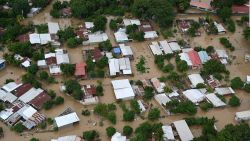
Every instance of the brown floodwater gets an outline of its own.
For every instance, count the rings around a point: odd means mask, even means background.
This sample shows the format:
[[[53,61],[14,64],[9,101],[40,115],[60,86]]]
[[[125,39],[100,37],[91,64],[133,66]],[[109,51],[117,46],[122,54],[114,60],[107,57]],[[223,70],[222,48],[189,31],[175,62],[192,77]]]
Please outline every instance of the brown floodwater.
[[[58,136],[73,135],[71,134],[82,136],[82,131],[93,130],[98,130],[100,137],[103,141],[110,140],[106,135],[106,128],[109,126],[114,126],[121,133],[124,125],[129,125],[135,128],[140,124],[146,121],[138,117],[134,122],[126,122],[122,121],[122,109],[117,105],[117,125],[112,125],[106,120],[103,121],[103,126],[99,126],[99,122],[103,120],[102,118],[91,113],[91,115],[86,117],[81,115],[81,111],[86,108],[92,111],[94,107],[93,105],[88,106],[84,106],[77,102],[71,97],[64,94],[59,91],[59,85],[68,78],[60,76],[56,77],[59,83],[57,84],[48,85],[44,82],[43,88],[48,90],[51,89],[55,91],[57,95],[65,98],[65,103],[62,105],[53,107],[51,110],[45,111],[46,110],[39,111],[49,117],[55,118],[53,117],[57,116],[68,107],[70,107],[77,112],[80,119],[80,123],[72,127],[68,127],[58,131],[59,132],[34,133],[31,130],[28,134],[21,136],[11,131],[9,127],[0,122],[0,126],[3,126],[5,137],[1,141],[28,141],[30,138],[35,137],[40,139],[40,141],[48,141],[53,138],[57,138]],[[206,35],[204,31],[202,31],[202,36],[194,38],[183,37],[178,33],[173,39],[180,38],[189,39],[192,47],[199,46],[205,47],[212,45],[217,49],[223,49],[223,46],[219,42],[218,38],[230,36],[230,40],[236,48],[235,52],[227,52],[236,57],[232,64],[227,66],[230,72],[232,77],[239,76],[243,79],[250,74],[250,63],[244,63],[244,54],[249,52],[249,42],[247,42],[243,39],[241,27],[237,27],[237,30],[234,34],[228,33],[224,35]],[[149,79],[153,77],[159,77],[164,75],[156,66],[154,63],[154,58],[148,46],[151,41],[147,41],[143,42],[132,42],[127,44],[131,46],[134,53],[134,61],[131,63],[134,76],[122,76],[113,79],[123,79],[125,78],[133,80],[144,79]],[[236,91],[236,95],[241,99],[242,105],[236,108],[228,107],[215,109],[215,108],[207,112],[200,111],[194,116],[202,116],[215,117],[217,120],[216,127],[220,130],[227,124],[231,123],[235,124],[234,116],[235,112],[250,109],[250,94],[240,91]],[[73,19],[54,19],[48,14],[52,6],[48,6],[40,13],[33,18],[29,18],[23,22],[26,23],[32,21],[37,24],[44,23],[51,21],[59,22],[61,26],[76,26],[84,21]],[[104,88],[104,96],[100,97],[100,103],[113,103],[116,101],[111,84],[111,78],[102,79],[84,80],[80,81],[81,84],[97,84],[97,81],[102,81]],[[7,78],[20,79],[20,76],[25,73],[23,69],[11,66],[6,66],[8,67],[0,72],[0,84],[2,85]],[[70,49],[63,45],[63,48],[67,49],[69,54],[70,60],[73,63],[77,63],[83,61],[83,58],[81,52],[84,49],[96,47],[96,45],[88,46],[80,46],[74,49]],[[161,114],[167,116],[158,121],[164,124],[168,124],[174,121],[188,116],[182,115],[168,116],[161,107]],[[135,65],[139,60],[140,56],[144,56],[146,60],[147,73],[142,74],[136,71]],[[113,35],[113,32],[107,27],[107,33],[110,38],[113,45],[116,45]],[[194,127],[193,131],[197,137],[200,133],[200,129]],[[177,18],[187,18],[198,19],[198,16],[183,16]],[[148,103],[152,103],[154,107],[160,107],[154,100],[153,100]],[[161,36],[158,40],[164,39]],[[128,102],[124,102],[128,105]],[[144,115],[146,116],[148,111]],[[110,20],[111,17],[107,18]],[[194,72],[191,71],[187,73]]]

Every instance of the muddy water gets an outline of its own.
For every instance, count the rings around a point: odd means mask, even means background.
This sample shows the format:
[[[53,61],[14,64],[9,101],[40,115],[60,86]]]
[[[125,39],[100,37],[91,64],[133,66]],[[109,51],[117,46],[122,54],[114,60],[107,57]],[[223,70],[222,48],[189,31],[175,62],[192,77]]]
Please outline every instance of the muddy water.
[[[63,105],[57,106],[52,109],[47,111],[43,110],[40,112],[48,116],[53,118],[61,113],[65,108],[70,107],[77,112],[80,119],[80,123],[72,127],[68,127],[58,131],[59,132],[37,133],[32,135],[20,137],[18,134],[10,131],[9,127],[5,126],[1,121],[0,124],[3,128],[5,133],[5,138],[0,139],[4,141],[16,140],[21,141],[26,141],[33,137],[37,137],[42,141],[48,141],[52,138],[56,138],[59,136],[69,135],[73,134],[81,136],[83,131],[92,130],[96,130],[100,133],[100,138],[105,141],[108,140],[105,129],[111,125],[108,121],[104,120],[102,128],[98,123],[103,119],[93,114],[87,117],[81,115],[81,111],[86,108],[93,111],[94,106],[84,106],[77,102],[71,97],[59,92],[59,87],[64,80],[69,78],[57,77],[59,84],[55,84],[51,85],[43,84],[43,88],[56,91],[57,95],[65,98],[65,102]],[[207,36],[203,30],[201,37],[190,39],[190,43],[192,47],[199,46],[206,47],[209,45],[213,45],[216,49],[218,48],[223,49],[223,47],[219,42],[218,38],[230,36],[230,40],[236,48],[236,51],[230,54],[237,56],[232,65],[226,66],[230,71],[232,76],[239,76],[243,78],[250,73],[250,64],[244,63],[243,58],[244,54],[249,51],[249,43],[242,39],[242,28],[238,28],[235,34],[218,35],[214,36],[208,35]],[[148,79],[154,77],[159,77],[164,74],[155,67],[153,55],[148,47],[150,41],[146,41],[142,43],[135,42],[129,43],[134,53],[134,61],[132,61],[132,70],[134,74],[134,77],[130,76],[126,76],[115,78],[113,79],[122,79],[124,78],[137,80],[140,79]],[[218,121],[216,125],[218,129],[222,129],[226,124],[231,123],[235,124],[234,116],[235,112],[250,109],[250,95],[240,91],[237,91],[236,95],[242,100],[241,106],[237,108],[232,108],[228,107],[210,110],[209,112],[204,112],[199,110],[196,116],[202,116],[215,117]],[[47,6],[43,11],[33,18],[25,20],[24,22],[32,21],[37,24],[44,23],[51,21],[59,22],[61,26],[67,26],[71,25],[75,26],[83,21],[79,20],[73,19],[54,19],[48,14],[52,6]],[[104,90],[104,96],[100,97],[100,101],[103,103],[111,103],[115,102],[115,97],[112,89],[110,77],[98,80],[103,82]],[[0,82],[2,86],[6,78],[18,79],[24,72],[23,70],[9,65],[5,70],[0,71]],[[65,44],[62,48],[67,48],[71,63],[77,63],[83,61],[81,50],[96,47],[94,46],[81,46],[75,49],[68,49]],[[135,128],[136,127],[145,120],[138,118],[134,122],[130,123],[122,121],[122,111],[117,104],[117,124],[113,126],[121,133],[124,125],[129,125]],[[142,74],[136,71],[135,63],[136,64],[142,54],[146,60],[146,68],[149,68],[147,73]],[[176,115],[160,119],[159,121],[163,123],[170,123],[176,120],[182,119],[186,115]],[[111,39],[112,45],[116,45],[114,40],[113,33],[108,27],[106,33]],[[82,84],[97,84],[98,78],[93,80],[85,80],[79,82]],[[160,106],[153,100],[149,102],[152,103],[154,108]],[[195,136],[199,136],[199,129],[194,129]],[[188,18],[198,19],[198,16],[189,16]],[[166,114],[161,108],[161,114],[166,116]],[[178,34],[176,38],[180,38],[183,37]],[[97,126],[93,124],[97,122]],[[145,116],[148,115],[146,111]]]

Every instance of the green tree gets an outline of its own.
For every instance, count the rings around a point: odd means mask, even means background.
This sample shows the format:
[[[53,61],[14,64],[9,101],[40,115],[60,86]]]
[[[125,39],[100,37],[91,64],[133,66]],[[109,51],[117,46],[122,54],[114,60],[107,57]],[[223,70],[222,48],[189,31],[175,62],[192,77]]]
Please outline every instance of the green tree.
[[[25,128],[22,123],[18,122],[20,123],[15,124],[11,129],[16,132],[18,133],[22,133],[23,132]]]
[[[74,74],[75,70],[75,65],[73,64],[61,64],[60,67],[64,75],[69,76],[75,75]]]
[[[34,74],[35,75],[39,69],[37,65],[35,64],[33,64],[27,68],[27,72],[31,74]]]
[[[108,112],[107,118],[112,124],[116,124],[116,116],[115,112],[110,112],[109,114]]]
[[[131,108],[136,114],[140,114],[141,110],[140,111],[140,107],[137,101],[135,100],[131,100],[130,103]]]
[[[114,30],[112,31],[117,31],[118,29],[118,25],[116,21],[112,19],[109,24],[110,29]]]
[[[57,96],[56,95],[55,91],[51,90],[50,91],[49,89],[48,94],[51,98],[52,99],[53,99]]]
[[[250,93],[250,84],[245,84],[244,89],[246,92]]]
[[[105,31],[106,27],[107,20],[106,17],[102,16],[99,16],[95,18],[93,24],[94,22],[94,25],[93,32],[100,31]]]
[[[177,70],[181,72],[184,72],[188,70],[189,68],[189,67],[186,61],[182,60],[178,61],[176,65],[177,65]]]
[[[250,41],[250,27],[248,27],[244,29],[243,34],[245,39],[249,41]]]
[[[114,127],[110,126],[106,128],[106,133],[108,137],[112,137],[116,132],[116,129]]]
[[[21,15],[25,17],[26,17],[26,15],[30,12],[31,6],[30,8],[28,0],[14,0],[10,1],[10,3],[11,4],[14,15]]]
[[[96,64],[98,68],[102,69],[106,67],[108,64],[108,58],[105,56],[103,57],[99,60],[98,60]]]
[[[133,132],[133,128],[127,125],[123,127],[123,134],[127,136],[130,136]]]
[[[87,140],[88,141],[92,141],[96,138],[97,134],[98,133],[94,130],[89,130],[91,131],[87,131],[83,132],[83,139]]]
[[[232,15],[232,11],[230,7],[228,7],[224,6],[224,7],[218,9],[217,12],[218,16],[225,22],[226,20],[230,19],[231,15]]]
[[[228,104],[233,107],[239,106],[240,104],[240,99],[234,95],[229,99],[229,100]]]
[[[60,96],[59,96],[55,99],[54,104],[59,105],[64,103],[64,98]]]
[[[241,79],[240,77],[236,77],[232,79],[231,82],[231,87],[234,89],[239,89],[243,88],[244,84],[244,83]]]
[[[148,119],[151,120],[155,120],[159,119],[160,115],[160,110],[158,108],[154,108],[150,110],[148,114]]]
[[[123,120],[126,121],[133,121],[135,117],[135,113],[132,111],[125,111],[123,114]]]
[[[177,7],[179,11],[183,12],[189,8],[190,4],[189,5],[190,1],[188,0],[177,0],[176,3]]]
[[[61,41],[66,41],[70,38],[74,38],[76,36],[72,27],[68,27],[63,30],[59,30],[57,33],[57,34],[59,37]]]
[[[72,38],[67,39],[67,43],[68,47],[73,48],[77,47],[80,43],[81,45],[81,41],[78,39],[74,37],[70,37]]]
[[[100,50],[105,51],[111,51],[112,49],[112,45],[110,41],[111,40],[109,40],[99,43],[98,47],[99,47]]]
[[[144,92],[143,98],[147,100],[153,99],[151,98],[154,96],[153,89],[152,87],[145,87]]]
[[[46,110],[48,110],[52,108],[54,104],[55,103],[51,100],[48,101],[43,104],[43,108]]]
[[[47,80],[49,76],[49,74],[45,71],[41,71],[39,74],[39,78],[42,80]]]
[[[146,69],[144,65],[145,65],[145,57],[143,56],[141,56],[139,61],[136,65],[137,72],[138,71],[142,73],[145,73],[146,71]]]
[[[31,138],[30,141],[39,141],[39,139],[37,138]]]
[[[46,0],[35,0],[34,2],[33,0],[32,6],[37,7],[41,7],[41,8],[46,6],[48,3],[48,1]]]

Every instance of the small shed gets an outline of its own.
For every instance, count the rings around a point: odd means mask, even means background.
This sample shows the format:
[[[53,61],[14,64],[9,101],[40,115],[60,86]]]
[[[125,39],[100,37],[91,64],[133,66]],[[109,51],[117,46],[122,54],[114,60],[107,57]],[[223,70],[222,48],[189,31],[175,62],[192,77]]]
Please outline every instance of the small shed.
[[[4,69],[6,65],[6,61],[5,60],[0,58],[0,70]]]
[[[235,118],[238,122],[239,121],[243,121],[250,120],[250,110],[245,111],[237,112],[236,111]]]
[[[173,126],[174,125],[177,132],[181,140],[182,141],[189,141],[193,140],[194,137],[192,133],[185,120],[181,120],[173,122]]]
[[[73,125],[75,123],[79,122],[80,120],[76,113],[77,112],[72,112],[74,113],[71,113],[57,117],[55,117],[55,123],[56,125],[59,129],[64,127]]]
[[[225,103],[219,98],[214,94],[212,92],[211,94],[207,94],[206,97],[207,100],[212,103],[214,107],[219,107],[226,106],[226,103]]]
[[[168,96],[164,93],[160,94],[158,94],[154,96],[155,100],[162,106],[163,106],[167,105],[165,104],[171,101]]]

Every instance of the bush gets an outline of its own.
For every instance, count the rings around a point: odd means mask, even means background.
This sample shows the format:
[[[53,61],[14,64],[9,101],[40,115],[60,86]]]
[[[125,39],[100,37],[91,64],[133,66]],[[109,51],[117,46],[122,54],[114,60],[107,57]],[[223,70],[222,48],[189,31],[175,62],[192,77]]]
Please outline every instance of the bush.
[[[133,121],[135,117],[135,113],[132,111],[125,111],[123,114],[123,120],[126,121]]]
[[[39,139],[35,138],[31,138],[30,141],[39,141]]]
[[[246,92],[250,93],[250,84],[245,84],[244,89]]]
[[[60,96],[59,96],[55,99],[54,104],[59,105],[64,103],[64,98]]]
[[[233,107],[236,107],[240,105],[240,99],[234,95],[229,99],[229,103],[228,104]]]
[[[235,22],[231,19],[229,19],[226,23],[228,31],[229,31],[234,33],[236,29],[236,27]]]
[[[158,108],[154,108],[150,110],[148,114],[148,119],[151,120],[157,120],[160,116],[160,110]]]
[[[124,126],[123,129],[123,134],[126,136],[130,136],[132,134],[133,130],[133,128],[129,126]]]
[[[97,134],[98,133],[94,130],[89,130],[91,131],[87,131],[83,132],[83,139],[86,139],[88,141],[92,141],[96,138]]]
[[[20,122],[16,124],[12,127],[11,128],[12,130],[18,133],[22,133],[23,132],[25,128],[22,123],[20,123]]]
[[[213,108],[213,105],[212,104],[208,102],[205,102],[200,104],[200,108],[204,111],[208,111],[209,109]]]
[[[202,83],[198,83],[196,86],[197,89],[206,88],[206,85]]]
[[[170,109],[170,112],[175,113],[180,113],[184,114],[193,115],[197,113],[197,109],[195,105],[196,104],[194,104],[190,101],[179,102],[178,100],[173,100],[171,101],[167,103],[166,102],[166,107]]]
[[[116,116],[115,112],[110,112],[109,114],[108,112],[107,118],[112,124],[116,124]]]
[[[82,115],[87,116],[88,116],[90,115],[90,111],[87,109],[83,110],[82,111]]]
[[[110,126],[106,128],[106,133],[108,137],[112,137],[116,132],[116,129],[114,127]]]
[[[130,106],[133,111],[137,114],[141,114],[139,113],[141,112],[140,107],[137,101],[135,100],[131,100],[130,102]]]
[[[222,37],[219,39],[221,44],[226,48],[230,49],[230,51],[234,51],[235,49],[235,48],[230,42],[227,38],[223,37]]]
[[[240,77],[236,77],[232,79],[231,82],[231,87],[234,89],[240,89],[244,86],[244,82],[242,81]]]
[[[47,123],[50,125],[52,125],[54,121],[53,120],[52,118],[47,118]]]

